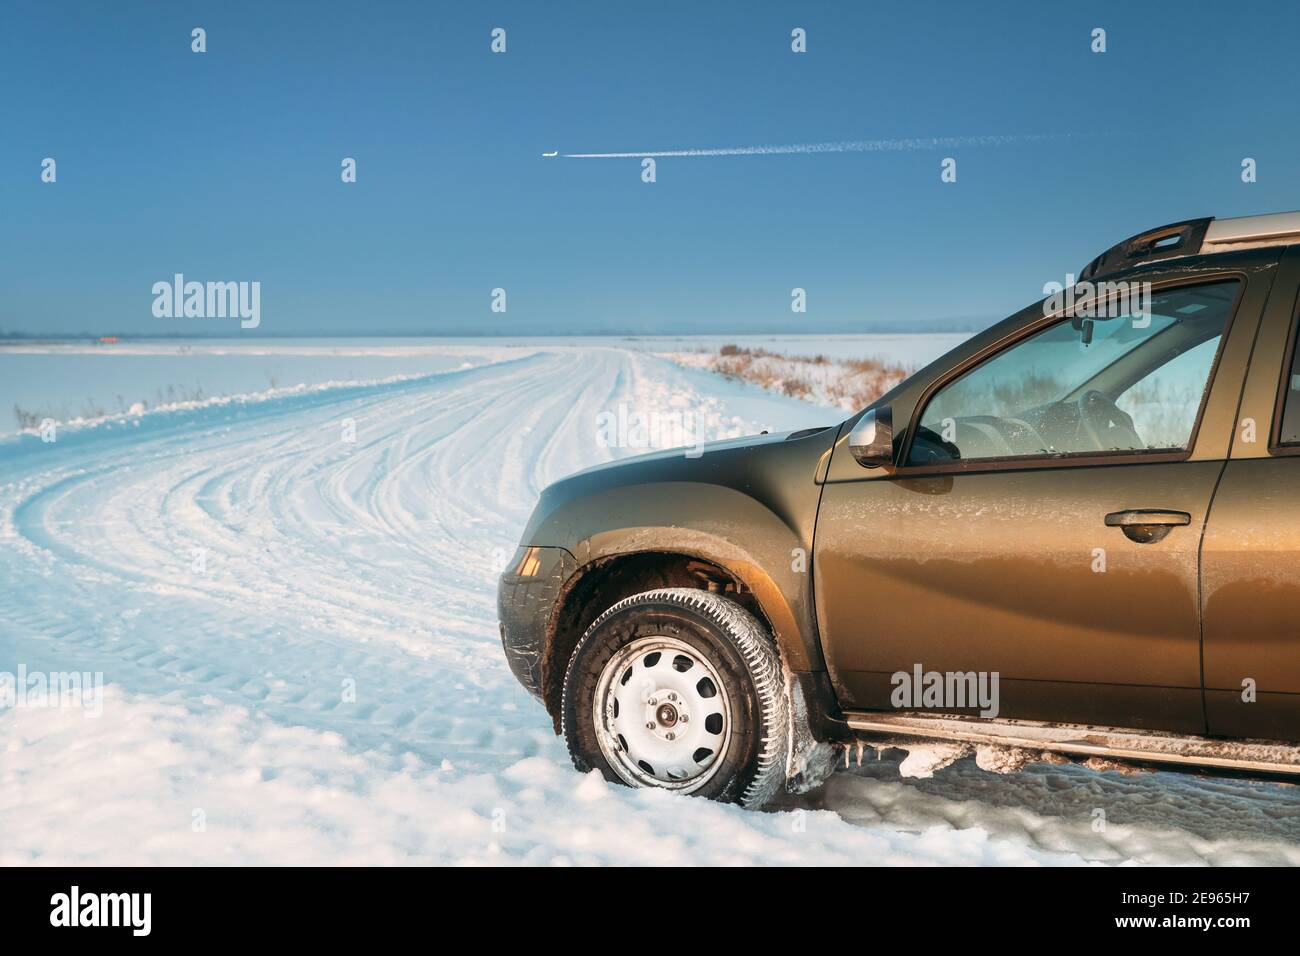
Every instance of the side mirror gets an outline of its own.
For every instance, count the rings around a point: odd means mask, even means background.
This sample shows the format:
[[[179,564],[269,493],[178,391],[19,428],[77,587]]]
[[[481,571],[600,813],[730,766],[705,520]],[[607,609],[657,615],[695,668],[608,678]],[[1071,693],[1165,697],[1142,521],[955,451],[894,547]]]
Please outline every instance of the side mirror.
[[[859,420],[849,435],[848,442],[849,451],[863,467],[882,467],[893,463],[892,413],[889,406],[882,406],[867,411]]]

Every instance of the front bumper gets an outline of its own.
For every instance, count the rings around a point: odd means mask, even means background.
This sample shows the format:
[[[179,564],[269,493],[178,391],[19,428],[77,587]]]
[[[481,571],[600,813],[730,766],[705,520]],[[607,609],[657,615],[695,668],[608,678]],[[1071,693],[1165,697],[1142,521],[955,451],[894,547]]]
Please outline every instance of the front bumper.
[[[510,565],[498,581],[498,611],[502,641],[507,661],[513,674],[530,693],[542,700],[541,664],[550,617],[564,584],[577,568],[577,562],[566,549],[555,547],[520,547]]]

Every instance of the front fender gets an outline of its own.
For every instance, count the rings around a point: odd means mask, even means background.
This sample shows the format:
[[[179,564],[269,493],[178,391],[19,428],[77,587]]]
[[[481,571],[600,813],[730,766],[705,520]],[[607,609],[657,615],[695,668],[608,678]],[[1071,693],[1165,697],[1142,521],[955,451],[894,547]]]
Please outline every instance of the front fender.
[[[574,556],[580,575],[587,565],[618,556],[648,552],[683,554],[719,565],[732,574],[758,601],[793,671],[818,671],[826,668],[816,633],[812,586],[812,541],[821,486],[816,479],[838,431],[833,427],[792,441],[778,435],[709,452],[698,458],[662,454],[577,474],[545,490],[523,539],[525,545],[563,548]]]

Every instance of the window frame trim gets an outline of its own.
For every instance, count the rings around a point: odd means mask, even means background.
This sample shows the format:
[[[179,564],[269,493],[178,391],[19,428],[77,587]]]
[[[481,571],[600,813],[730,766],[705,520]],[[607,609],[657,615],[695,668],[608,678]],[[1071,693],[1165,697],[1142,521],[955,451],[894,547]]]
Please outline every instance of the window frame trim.
[[[926,476],[1111,465],[1169,463],[1187,461],[1194,452],[1205,413],[1229,337],[1251,279],[1243,270],[1226,269],[1194,277],[1178,276],[1150,281],[1152,289],[1184,288],[1235,280],[1238,284],[1208,376],[1186,449],[1180,450],[1115,451],[1091,453],[970,459],[920,465],[906,464],[926,409],[937,392],[961,376],[1054,324],[1070,318],[1079,310],[1119,298],[1117,293],[1100,300],[1093,297],[1073,304],[1070,308],[1058,310],[1024,326],[1007,339],[992,344],[939,376],[927,386],[914,406],[916,410],[908,423],[891,478],[917,478]],[[1300,445],[1282,447],[1290,449],[1286,454],[1300,454]]]

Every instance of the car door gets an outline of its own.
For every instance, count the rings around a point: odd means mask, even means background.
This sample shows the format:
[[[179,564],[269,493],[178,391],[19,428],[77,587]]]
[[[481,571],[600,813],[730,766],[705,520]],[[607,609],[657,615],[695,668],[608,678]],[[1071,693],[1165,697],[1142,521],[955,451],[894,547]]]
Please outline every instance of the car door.
[[[818,618],[831,676],[843,707],[850,710],[912,707],[894,695],[904,673],[979,674],[995,681],[998,716],[1203,732],[1197,556],[1201,534],[1226,455],[1245,362],[1277,255],[1242,254],[1235,268],[1184,266],[1177,274],[1145,272],[1154,306],[1146,316],[1099,298],[1083,307],[1044,316],[1041,306],[1026,310],[889,398],[894,417],[895,467],[863,468],[848,453],[843,435],[833,451],[818,517],[814,561]]]
[[[1300,248],[1293,247],[1284,255],[1254,348],[1231,453],[1211,509],[1202,550],[1202,590],[1204,606],[1204,678],[1208,730],[1214,735],[1300,740],[1300,500],[1300,356],[1297,352],[1297,286],[1300,282]]]

